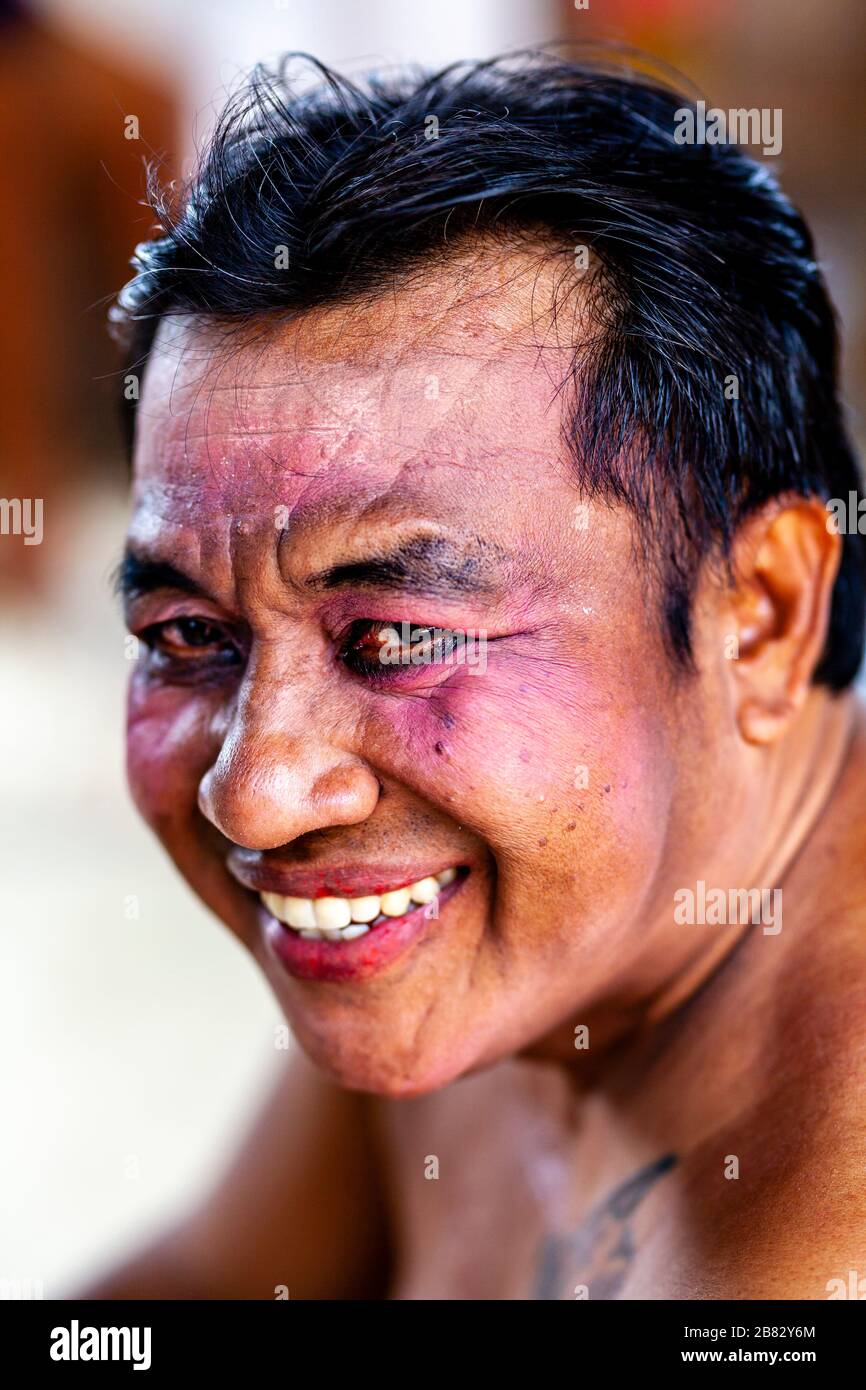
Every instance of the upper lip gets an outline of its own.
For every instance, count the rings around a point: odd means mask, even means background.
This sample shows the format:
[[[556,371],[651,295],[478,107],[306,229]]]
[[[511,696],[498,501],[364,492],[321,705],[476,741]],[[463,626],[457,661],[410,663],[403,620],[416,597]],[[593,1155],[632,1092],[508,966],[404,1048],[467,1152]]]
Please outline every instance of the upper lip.
[[[382,893],[414,883],[459,865],[454,859],[391,863],[368,862],[356,865],[338,864],[287,867],[248,858],[241,852],[231,851],[227,861],[228,869],[236,880],[252,891],[259,893],[268,892],[291,897],[314,898],[326,896],[336,896],[349,899]]]

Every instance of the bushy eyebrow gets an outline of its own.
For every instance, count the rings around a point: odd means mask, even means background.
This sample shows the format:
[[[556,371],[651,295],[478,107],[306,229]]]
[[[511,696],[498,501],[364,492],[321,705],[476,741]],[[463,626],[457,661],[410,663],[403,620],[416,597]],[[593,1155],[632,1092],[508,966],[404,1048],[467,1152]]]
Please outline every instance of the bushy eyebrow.
[[[424,597],[490,596],[499,592],[503,585],[502,571],[492,550],[479,537],[473,537],[465,547],[443,537],[423,535],[411,538],[389,551],[376,553],[357,560],[337,563],[307,577],[303,587],[318,591],[352,587],[390,590]],[[172,563],[143,555],[128,547],[114,575],[114,588],[125,603],[161,589],[169,589],[197,596],[207,596],[199,583]]]
[[[172,589],[200,596],[203,592],[201,587],[184,572],[168,562],[148,558],[129,548],[125,551],[114,577],[114,590],[126,602],[160,589]]]
[[[391,550],[353,561],[338,563],[307,577],[305,587],[320,590],[329,590],[345,587],[375,588],[433,597],[466,596],[488,596],[499,591],[502,580],[501,571],[493,556],[478,539],[465,548],[443,537],[425,535],[412,538]]]

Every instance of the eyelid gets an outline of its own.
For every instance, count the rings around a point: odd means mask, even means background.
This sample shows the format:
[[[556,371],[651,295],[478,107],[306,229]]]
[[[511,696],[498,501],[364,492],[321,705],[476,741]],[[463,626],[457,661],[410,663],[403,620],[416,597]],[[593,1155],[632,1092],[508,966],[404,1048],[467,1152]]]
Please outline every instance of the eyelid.
[[[142,629],[141,636],[146,643],[149,637],[155,640],[169,629],[183,622],[197,622],[217,630],[217,634],[210,646],[232,641],[231,635],[226,632],[223,625],[209,618],[190,614],[181,614],[148,624]]]
[[[359,617],[344,625],[336,639],[338,647],[344,648],[349,641],[355,629],[359,629],[355,640],[359,640],[366,634],[364,630],[374,631],[378,629],[396,631],[400,639],[411,642],[413,633],[459,634],[470,630],[454,626],[413,619],[397,618]],[[414,638],[418,642],[426,639]]]
[[[214,606],[207,601],[191,595],[152,592],[129,601],[125,608],[125,618],[130,629],[136,629],[140,632],[150,627],[184,618],[195,618],[223,626],[228,630],[235,631],[234,624],[216,611]]]
[[[333,595],[317,607],[318,620],[333,642],[338,640],[353,621],[362,621],[399,624],[408,620],[412,626],[427,626],[458,631],[483,628],[489,632],[507,629],[509,619],[486,605],[460,600],[425,600],[418,597],[389,593],[366,593],[357,590]],[[420,612],[424,617],[415,617]]]
[[[339,660],[350,673],[367,681],[387,685],[407,682],[412,676],[449,671],[459,666],[476,664],[465,661],[462,655],[466,641],[471,639],[473,651],[476,642],[496,641],[480,629],[447,627],[415,620],[357,618],[343,631],[337,650]],[[413,654],[424,648],[434,648],[430,659],[410,659],[377,660],[375,651],[369,656],[358,650],[366,637],[377,629],[397,630],[399,645]],[[419,637],[412,641],[412,633],[432,633],[434,637]],[[459,639],[452,645],[447,641],[452,637]]]
[[[199,623],[203,626],[225,631],[224,625],[217,620],[198,614],[178,614],[171,617],[148,624],[149,629],[163,630],[187,622]]]
[[[200,613],[179,613],[156,621],[138,625],[135,634],[153,656],[160,655],[166,660],[189,666],[196,664],[203,666],[208,662],[223,659],[230,653],[241,663],[245,662],[246,652],[243,642],[230,626],[222,621]],[[166,631],[183,622],[194,622],[215,630],[203,644],[185,640],[179,632],[174,639]]]

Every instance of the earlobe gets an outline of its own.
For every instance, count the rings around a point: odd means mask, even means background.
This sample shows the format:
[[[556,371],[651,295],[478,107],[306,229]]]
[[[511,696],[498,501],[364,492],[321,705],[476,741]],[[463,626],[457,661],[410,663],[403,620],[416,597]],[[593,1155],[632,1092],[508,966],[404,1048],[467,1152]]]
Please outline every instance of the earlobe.
[[[770,743],[779,737],[804,701],[826,641],[832,592],[841,558],[841,537],[828,526],[826,509],[818,499],[797,498],[789,502],[778,501],[746,520],[736,539],[733,556],[735,580],[730,595],[729,617],[736,633],[737,651],[732,666],[737,692],[737,722],[742,738],[751,743]]]
[[[740,704],[737,714],[737,722],[741,735],[746,742],[753,744],[771,744],[776,740],[798,707],[793,700],[772,704],[765,701],[747,700]]]

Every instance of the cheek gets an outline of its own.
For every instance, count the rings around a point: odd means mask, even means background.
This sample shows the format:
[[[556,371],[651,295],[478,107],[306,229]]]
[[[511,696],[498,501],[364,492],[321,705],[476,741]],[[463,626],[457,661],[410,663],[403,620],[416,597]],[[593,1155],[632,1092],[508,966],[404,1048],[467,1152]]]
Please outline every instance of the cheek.
[[[198,695],[193,698],[188,691],[154,687],[141,674],[133,674],[128,692],[126,745],[128,782],[136,806],[146,821],[163,836],[172,823],[185,822],[196,809],[199,783],[216,755],[218,744],[212,733],[214,711],[209,700]]]
[[[388,758],[395,775],[487,842],[496,859],[502,890],[522,891],[563,901],[578,897],[586,904],[614,897],[637,897],[657,867],[669,819],[673,779],[663,702],[645,675],[589,673],[586,666],[491,662],[484,673],[461,672],[441,685],[429,699],[394,700],[380,717],[388,724],[376,740],[382,759]]]

